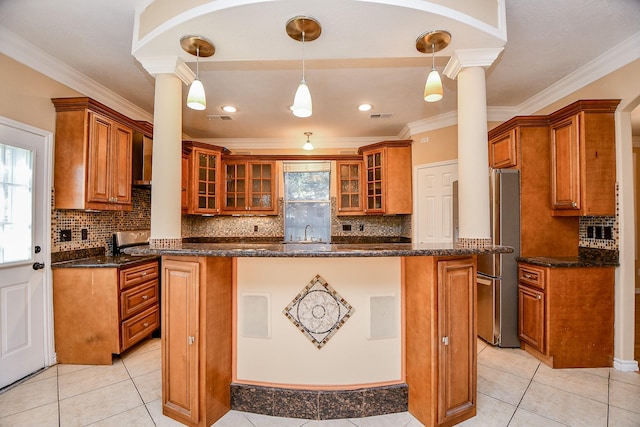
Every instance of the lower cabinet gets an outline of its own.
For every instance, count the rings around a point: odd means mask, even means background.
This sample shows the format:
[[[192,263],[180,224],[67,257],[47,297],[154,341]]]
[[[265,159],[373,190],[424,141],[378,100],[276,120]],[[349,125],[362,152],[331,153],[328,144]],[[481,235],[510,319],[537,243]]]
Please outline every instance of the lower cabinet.
[[[475,309],[476,291],[476,257],[464,257],[404,257],[403,264],[405,278],[406,322],[406,380],[410,391],[409,412],[427,427],[454,425],[476,415],[477,370],[476,345],[477,330]]]
[[[522,348],[553,368],[582,368],[611,367],[613,363],[614,309],[614,267],[544,267],[527,263],[519,263],[519,323],[518,328]]]
[[[187,425],[196,426],[209,426],[230,410],[230,393],[232,358],[232,313],[232,262],[230,258],[216,257],[175,257],[165,256],[162,260],[162,392],[163,414]]]
[[[112,355],[121,353],[153,333],[160,325],[159,291],[158,286],[159,269],[157,259],[129,267],[115,268],[53,268],[54,329],[56,355],[58,363],[73,364],[112,364]]]

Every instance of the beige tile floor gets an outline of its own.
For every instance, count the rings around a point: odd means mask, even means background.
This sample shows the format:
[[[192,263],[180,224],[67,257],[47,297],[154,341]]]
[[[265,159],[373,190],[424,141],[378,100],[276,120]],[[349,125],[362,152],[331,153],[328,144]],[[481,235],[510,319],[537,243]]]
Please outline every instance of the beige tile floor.
[[[459,426],[543,426],[640,427],[640,375],[636,373],[623,373],[610,368],[553,370],[519,349],[502,349],[488,346],[479,340],[478,351],[478,415]],[[51,367],[14,387],[9,388],[0,394],[0,426],[170,426],[179,424],[161,414],[160,339],[151,339],[142,343],[109,366],[59,365]],[[404,413],[358,419],[322,421],[278,418],[232,411],[215,423],[214,427],[355,427],[418,427],[423,425],[408,413]]]

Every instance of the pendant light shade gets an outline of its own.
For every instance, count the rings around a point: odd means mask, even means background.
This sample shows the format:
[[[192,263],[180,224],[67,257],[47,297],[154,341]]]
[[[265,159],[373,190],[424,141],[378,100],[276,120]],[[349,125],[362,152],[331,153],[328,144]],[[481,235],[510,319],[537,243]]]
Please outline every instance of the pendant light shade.
[[[215,53],[215,49],[212,43],[208,40],[200,36],[189,35],[181,38],[181,47],[187,52],[196,56],[196,76],[190,86],[187,98],[187,106],[192,109],[197,110],[204,110],[206,107],[206,97],[203,84],[199,78],[199,57],[210,57]]]
[[[312,114],[312,100],[310,91],[305,80],[305,68],[304,45],[305,41],[312,41],[316,39],[320,36],[321,30],[319,23],[313,18],[306,16],[296,16],[288,21],[286,25],[286,31],[289,36],[295,40],[301,41],[303,46],[302,67],[302,79],[296,91],[291,109],[293,113],[296,117],[310,117]]]
[[[293,113],[296,117],[310,117],[312,114],[312,103],[311,94],[309,89],[304,80],[302,80],[297,89],[295,95],[292,109]]]
[[[443,90],[441,78],[435,66],[435,53],[443,49],[449,45],[452,36],[446,31],[440,30],[426,32],[419,36],[416,41],[416,49],[423,53],[432,53],[432,68],[428,75],[425,86],[423,97],[426,102],[435,102],[440,101],[443,97]]]
[[[429,72],[426,82],[424,92],[424,100],[427,102],[435,102],[441,100],[443,97],[443,89],[441,79],[439,74],[435,68]]]
[[[192,83],[189,90],[187,100],[187,106],[192,109],[197,110],[204,110],[206,107],[206,98],[203,84],[200,80],[196,78]]]
[[[311,143],[309,137],[313,134],[310,132],[306,132],[304,133],[307,137],[307,139],[305,143],[302,148],[305,150],[310,151],[314,149],[314,147]]]

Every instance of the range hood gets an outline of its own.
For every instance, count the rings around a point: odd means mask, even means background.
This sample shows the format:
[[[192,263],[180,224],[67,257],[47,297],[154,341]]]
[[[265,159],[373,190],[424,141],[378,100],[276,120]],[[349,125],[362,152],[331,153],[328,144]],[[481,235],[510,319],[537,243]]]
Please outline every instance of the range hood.
[[[133,138],[132,161],[132,185],[139,187],[147,187],[151,185],[152,169],[152,162],[153,140],[152,138],[140,132],[134,131]]]

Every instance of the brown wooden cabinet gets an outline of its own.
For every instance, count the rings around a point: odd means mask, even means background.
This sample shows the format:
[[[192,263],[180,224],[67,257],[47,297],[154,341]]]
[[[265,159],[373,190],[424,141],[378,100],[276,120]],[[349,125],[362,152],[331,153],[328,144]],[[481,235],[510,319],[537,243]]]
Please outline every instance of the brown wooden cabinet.
[[[554,113],[549,116],[551,132],[551,196],[553,215],[562,216],[615,216],[615,130],[614,113],[620,100],[582,100],[574,103]]]
[[[545,353],[545,299],[544,288],[545,284],[544,273],[544,269],[532,266],[528,266],[520,265],[518,273],[519,278],[518,295],[518,314],[519,318],[518,327],[519,338],[541,353]]]
[[[131,194],[132,176],[132,142],[133,128],[139,124],[89,98],[55,98],[51,99],[56,109],[56,132],[54,176],[54,208],[59,209],[108,210],[131,210],[132,204]]]
[[[519,134],[517,129],[513,128],[508,131],[500,135],[489,138],[489,164],[491,168],[510,168],[517,165],[517,158],[518,136]]]
[[[358,153],[363,155],[365,188],[364,193],[364,213],[369,214],[412,214],[412,177],[411,144],[410,139],[400,141],[386,141],[359,148]]]
[[[475,309],[476,291],[476,265],[474,257],[406,257],[402,259],[405,280],[406,328],[406,381],[410,389],[409,411],[427,427],[453,425],[476,415],[477,378],[476,361],[477,330]]]
[[[526,263],[519,263],[519,332],[522,348],[553,368],[576,368],[611,367],[613,363],[614,305],[614,267],[543,267]]]
[[[223,204],[222,209],[225,214],[277,214],[277,194],[276,165],[275,161],[243,159],[238,157],[225,159],[223,163],[224,177]]]
[[[552,217],[551,196],[551,163],[549,122],[547,116],[518,116],[490,130],[488,134],[490,166],[495,167],[507,168],[507,164],[514,163],[510,168],[520,170],[520,255],[525,256],[577,256],[579,233],[579,219],[575,217]],[[513,162],[505,160],[514,153],[516,157]],[[515,148],[506,148],[513,143],[515,143]],[[492,148],[492,141],[496,144]]]
[[[336,161],[337,177],[337,215],[360,215],[364,213],[362,187],[362,179],[363,161]]]
[[[160,326],[159,291],[158,285],[159,269],[157,259],[124,268],[53,268],[54,325],[55,343],[58,363],[81,364],[112,364],[112,354],[119,354],[150,335]]]
[[[181,203],[183,213],[207,215],[219,214],[221,210],[221,183],[222,177],[221,170],[222,166],[221,155],[228,152],[225,148],[193,141],[183,141],[182,176],[182,185],[183,189]]]
[[[163,414],[190,426],[209,426],[230,410],[230,391],[232,362],[231,358],[232,348],[232,262],[230,258],[214,257],[203,258],[193,257],[175,257],[165,256],[162,260],[162,392]]]

